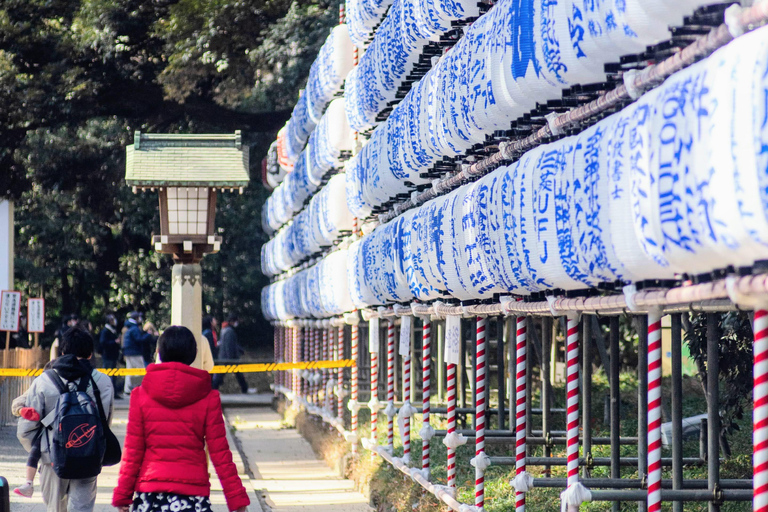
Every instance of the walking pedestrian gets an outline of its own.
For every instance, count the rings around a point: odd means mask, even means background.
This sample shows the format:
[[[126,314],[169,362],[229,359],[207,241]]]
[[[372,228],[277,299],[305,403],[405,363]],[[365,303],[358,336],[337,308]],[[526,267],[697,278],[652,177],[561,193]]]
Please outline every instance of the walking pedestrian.
[[[59,329],[56,331],[54,341],[50,349],[50,362],[59,357],[61,352],[60,347],[60,342],[63,336],[64,332],[77,325],[79,318],[77,314],[69,314],[62,317],[62,323]]]
[[[210,485],[206,448],[222,485],[229,511],[245,512],[251,501],[240,480],[227,442],[219,392],[211,389],[210,375],[205,371],[190,367],[197,354],[197,341],[190,330],[182,326],[171,326],[158,339],[159,364],[150,364],[143,384],[135,389],[130,404],[125,444],[118,483],[113,493],[112,504],[122,512],[128,512],[130,506],[139,511],[176,511],[211,512]]]
[[[217,336],[214,328],[216,319],[208,314],[207,316],[203,317],[202,326],[203,330],[202,334],[208,341],[212,356],[214,361],[218,360]]]
[[[85,331],[75,327],[63,332],[60,342],[60,356],[50,365],[56,377],[45,374],[35,378],[26,394],[25,406],[30,409],[29,414],[20,418],[17,427],[17,437],[28,452],[35,451],[37,443],[40,442],[39,453],[40,477],[42,496],[48,512],[93,512],[97,489],[97,477],[74,479],[60,478],[53,467],[51,452],[54,446],[53,441],[56,432],[47,426],[55,424],[57,410],[56,406],[62,391],[59,385],[66,386],[69,391],[84,389],[93,402],[100,396],[109,425],[111,421],[113,405],[113,390],[111,380],[101,373],[93,369],[90,363],[94,348],[94,341],[91,335]],[[81,379],[90,379],[91,383],[83,384]],[[94,383],[99,392],[94,392]],[[54,380],[54,377],[60,381],[58,385]],[[101,468],[89,468],[96,471]]]
[[[105,326],[101,331],[99,337],[99,343],[103,366],[106,369],[114,369],[119,367],[120,348],[119,339],[119,334],[117,331],[117,320],[114,314],[108,313],[105,317]],[[115,399],[121,399],[122,395],[118,393],[117,380],[116,376],[111,377],[113,387],[115,390]]]
[[[143,357],[145,365],[146,366],[155,361],[157,340],[159,335],[158,331],[152,322],[147,321],[143,326],[143,331],[150,335],[143,347]],[[143,321],[143,318],[139,319]]]
[[[239,320],[237,314],[231,313],[227,321],[222,325],[221,340],[218,349],[219,360],[234,361],[239,360],[244,351],[239,345],[237,334],[235,329],[239,324]],[[243,394],[248,393],[248,385],[244,377],[241,373],[234,373]],[[223,382],[225,374],[218,373],[213,375],[213,388],[218,389]]]
[[[129,318],[125,323],[125,327],[123,337],[123,355],[126,362],[126,368],[145,368],[144,353],[144,346],[150,342],[152,335],[143,331],[139,326],[141,316],[139,312],[134,311],[130,314]],[[124,395],[130,395],[132,391],[135,387],[139,386],[142,380],[140,376],[126,376],[124,387]]]

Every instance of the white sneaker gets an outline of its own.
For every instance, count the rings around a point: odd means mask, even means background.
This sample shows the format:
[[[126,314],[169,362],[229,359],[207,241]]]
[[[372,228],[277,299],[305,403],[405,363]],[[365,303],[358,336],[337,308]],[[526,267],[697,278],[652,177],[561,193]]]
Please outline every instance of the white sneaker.
[[[30,498],[33,496],[34,490],[34,486],[32,482],[27,482],[14,490],[15,493],[23,497]]]

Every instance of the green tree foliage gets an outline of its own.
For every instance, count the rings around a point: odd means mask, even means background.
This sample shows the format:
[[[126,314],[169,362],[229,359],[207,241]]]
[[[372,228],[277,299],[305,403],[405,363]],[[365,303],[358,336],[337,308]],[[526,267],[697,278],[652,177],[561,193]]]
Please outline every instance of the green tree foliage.
[[[320,0],[6,0],[0,6],[0,196],[17,200],[17,287],[32,295],[45,294],[50,316],[77,311],[97,323],[106,308],[122,313],[135,308],[144,310],[159,324],[167,322],[170,257],[153,254],[149,237],[159,226],[156,193],[134,194],[124,185],[124,147],[132,141],[133,131],[215,133],[243,130],[245,142],[251,146],[252,184],[242,196],[225,195],[219,199],[217,225],[224,238],[222,253],[203,259],[206,306],[217,316],[236,310],[252,329],[251,339],[265,334],[258,296],[266,282],[260,271],[260,246],[267,238],[260,228],[260,211],[267,194],[260,185],[260,161],[277,130],[286,122],[322,41],[338,19],[338,4]]]
[[[751,399],[753,381],[752,350],[753,336],[751,320],[747,312],[740,311],[717,314],[718,320],[719,341],[718,346],[719,351],[717,355],[719,363],[721,430],[724,435],[728,435],[739,429],[737,421],[743,418],[745,407]],[[701,382],[705,387],[708,377],[706,362],[711,355],[707,353],[707,321],[706,314],[690,314],[690,324],[685,333],[685,341],[689,344],[690,353],[697,365]]]

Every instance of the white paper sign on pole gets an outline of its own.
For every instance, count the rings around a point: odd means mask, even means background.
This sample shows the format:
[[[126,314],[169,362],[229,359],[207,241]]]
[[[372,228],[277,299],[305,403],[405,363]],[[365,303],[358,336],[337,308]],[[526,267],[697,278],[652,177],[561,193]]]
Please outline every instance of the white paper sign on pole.
[[[28,310],[27,314],[28,322],[28,333],[43,333],[45,329],[45,307],[43,298],[28,298]]]
[[[460,361],[461,324],[461,317],[457,316],[446,316],[445,341],[444,362],[450,364],[458,365]]]
[[[411,349],[412,316],[405,316],[401,318],[399,349],[399,354],[407,359],[410,359]]]
[[[19,328],[21,293],[19,292],[3,290],[0,294],[0,331],[18,332]]]
[[[378,353],[380,345],[380,335],[379,318],[371,318],[369,322],[369,352],[374,353]]]

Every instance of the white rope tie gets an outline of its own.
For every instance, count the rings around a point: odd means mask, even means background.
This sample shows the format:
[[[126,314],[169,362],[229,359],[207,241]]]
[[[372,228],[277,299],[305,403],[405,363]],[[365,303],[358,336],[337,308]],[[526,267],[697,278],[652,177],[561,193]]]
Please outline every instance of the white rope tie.
[[[580,482],[576,482],[570,486],[564,491],[561,494],[561,512],[567,512],[568,505],[569,506],[579,507],[584,502],[591,501],[592,497],[591,492]]]
[[[741,21],[741,16],[743,9],[739,4],[733,4],[724,11],[724,22],[733,38],[737,38],[745,33],[745,28]]]
[[[625,302],[627,306],[630,311],[638,311],[638,306],[636,302],[637,289],[635,284],[631,284],[623,287],[622,289],[624,296]]]
[[[517,475],[516,475],[514,479],[510,481],[510,485],[518,492],[526,493],[533,489],[534,485],[534,479],[532,475],[526,471],[524,471]]]
[[[454,450],[463,445],[466,444],[467,440],[464,435],[456,432],[452,432],[444,437],[443,442],[445,446]]]
[[[382,407],[381,401],[377,398],[379,397],[375,397],[370,400],[369,401],[367,405],[371,411],[379,411]]]
[[[544,116],[546,120],[551,133],[554,137],[560,135],[561,131],[556,125],[556,120],[559,114],[556,112],[551,112]]]
[[[361,404],[357,401],[355,400],[351,400],[347,402],[347,407],[350,412],[354,413],[358,412],[361,408]]]
[[[484,451],[482,451],[470,460],[470,464],[474,467],[481,470],[481,471],[485,471],[491,464],[490,457],[487,456]]]
[[[424,425],[419,431],[419,436],[420,436],[422,440],[427,441],[431,440],[434,436],[435,432],[434,428],[430,425]]]
[[[642,90],[635,86],[635,79],[639,72],[638,70],[633,69],[625,72],[622,77],[623,79],[624,85],[631,99],[636,100],[642,95]]]

